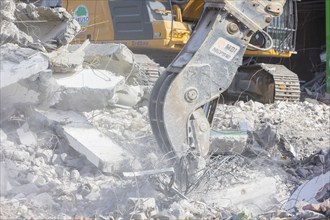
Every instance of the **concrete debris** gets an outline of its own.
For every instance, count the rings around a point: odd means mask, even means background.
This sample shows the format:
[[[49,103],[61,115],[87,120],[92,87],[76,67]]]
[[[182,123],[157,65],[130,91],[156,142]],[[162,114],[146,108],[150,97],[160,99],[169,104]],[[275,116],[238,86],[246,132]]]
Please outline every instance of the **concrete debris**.
[[[309,204],[304,206],[303,209],[304,210],[308,210],[322,214],[324,214],[324,217],[330,217],[330,199],[328,199],[323,202],[316,204]]]
[[[116,96],[117,100],[116,104],[123,106],[126,106],[131,107],[135,106],[140,102],[144,95],[144,90],[139,86],[134,86],[125,84],[121,86],[116,90]]]
[[[9,182],[7,171],[6,166],[5,168],[5,163],[1,162],[0,165],[0,184],[1,182],[0,187],[0,196],[2,197],[7,195],[8,193],[12,188]],[[1,140],[3,140],[2,138]]]
[[[297,203],[301,201],[305,201],[312,204],[317,204],[318,202],[316,198],[317,193],[324,187],[326,187],[326,184],[330,183],[330,171],[315,177],[312,179],[305,182],[295,190],[295,191],[291,196],[288,201],[285,205],[284,208],[289,211],[294,212],[294,208],[295,208]],[[330,199],[330,195],[328,197],[321,201],[325,201],[329,199]]]
[[[75,21],[71,15],[62,8],[37,7],[32,4],[20,3],[15,5],[13,0],[5,0],[1,6],[0,10],[1,18],[1,30],[0,34],[1,44],[12,43],[16,44],[22,47],[28,47],[43,51],[51,51],[69,43],[76,35],[80,30],[79,24]]]
[[[85,56],[84,65],[96,69],[101,69],[108,70],[114,73],[121,75],[125,78],[126,84],[135,86],[138,85],[144,85],[148,84],[151,78],[158,78],[160,69],[159,70],[159,65],[155,63],[147,57],[143,56],[134,55],[125,45],[121,44],[91,44],[84,48]],[[82,45],[69,45],[69,51],[75,51]],[[148,71],[152,69],[152,72],[156,72],[155,76],[151,76]],[[155,79],[150,81],[155,81]]]
[[[0,24],[0,40],[1,44],[10,43],[14,43],[19,45],[20,46],[25,47],[29,46],[33,48],[34,48],[38,47],[33,44],[33,38],[24,32],[20,30],[19,29],[13,22],[5,21],[7,20],[2,20]]]
[[[297,103],[290,103],[278,102],[271,105],[262,105],[258,107],[250,107],[256,106],[254,102],[251,101],[234,106],[228,105],[219,105],[214,121],[214,126],[224,131],[239,128],[237,123],[233,124],[232,116],[244,111],[245,117],[254,119],[254,129],[249,133],[252,133],[251,140],[248,141],[247,147],[255,150],[262,151],[270,156],[279,157],[283,152],[292,155],[296,155],[295,158],[300,160],[313,154],[315,151],[329,148],[326,144],[330,142],[328,135],[330,135],[329,131],[321,132],[323,126],[329,126],[328,121],[330,107],[324,104],[307,102]],[[279,145],[281,137],[285,145],[282,151]],[[292,117],[293,114],[297,117]],[[286,157],[289,155],[282,155]]]
[[[14,14],[16,7],[14,1],[10,0],[3,0],[0,6],[0,17],[2,22],[3,20],[10,21],[14,21],[15,19]]]
[[[210,136],[211,140],[210,147],[210,151],[214,154],[236,153],[240,154],[244,152],[246,145],[247,145],[248,135],[246,132],[238,130],[237,130],[216,131],[212,130]]]
[[[36,197],[31,198],[31,203],[36,207],[42,209],[48,208],[53,206],[54,204],[52,197],[47,193],[41,193],[41,194],[34,196]]]
[[[59,124],[56,129],[59,136],[66,139],[70,146],[78,152],[83,155],[102,172],[107,173],[119,172],[126,168],[127,169],[131,169],[131,162],[133,157],[109,138],[100,132],[91,125],[84,116],[81,115],[74,112],[65,112],[57,110],[50,111],[39,111],[40,116],[45,118],[49,124]],[[65,162],[65,157],[61,159]],[[72,177],[75,179],[78,177]]]
[[[84,58],[84,52],[79,50],[73,52],[69,52],[65,47],[63,47],[58,50],[52,51],[54,52],[49,53],[50,60],[50,64],[51,68],[54,73],[72,73],[80,71],[84,68],[82,66]]]
[[[39,42],[43,46],[49,51],[56,49],[71,42],[80,30],[80,26],[76,20],[63,8],[37,7],[32,4],[19,3],[15,12],[15,16],[19,22],[16,22],[17,27],[22,31],[32,36],[35,42]],[[30,32],[33,28],[33,33]]]
[[[1,88],[5,87],[18,82],[19,80],[28,78],[33,75],[45,70],[48,69],[48,58],[43,54],[34,50],[26,48],[21,48],[14,44],[6,44],[2,46],[0,51],[2,64],[1,67]],[[30,71],[26,72],[27,68]]]
[[[311,80],[305,83],[301,86],[301,90],[303,94],[303,100],[305,100],[309,98],[319,101],[323,103],[330,104],[330,95],[326,90],[327,86],[326,77],[326,51],[323,51],[320,55],[320,59],[321,63],[319,65],[315,65],[315,67],[310,71],[314,74],[314,78]]]
[[[116,76],[110,72],[106,70],[92,69],[85,69],[81,71],[76,73],[58,74],[54,75],[56,81],[59,86],[58,90],[59,98],[58,102],[53,106],[56,108],[62,110],[72,110],[80,112],[87,111],[91,111],[97,109],[101,109],[116,103],[119,98],[115,96],[116,88],[124,83],[124,79],[120,76]]]
[[[86,53],[84,62],[93,68],[98,69],[96,68],[108,70],[115,73],[123,73],[125,78],[131,73],[133,67],[134,61],[134,55],[125,45],[121,44],[91,44],[84,48],[85,55]],[[68,47],[69,51],[74,51],[78,49],[81,45],[71,45]]]
[[[167,219],[195,219],[193,218],[200,219],[215,219],[220,217],[220,216],[216,214],[212,208],[208,207],[205,203],[199,202],[190,202],[186,200],[180,200],[180,201],[172,203],[168,209],[165,212],[168,217]]]
[[[330,136],[330,107],[317,98],[298,103],[278,102],[266,105],[256,102],[238,102],[233,105],[218,104],[211,135],[211,151],[215,153],[204,159],[207,163],[194,183],[188,185],[185,193],[179,192],[172,182],[176,168],[169,168],[174,165],[168,162],[157,145],[148,122],[148,110],[146,106],[151,85],[159,77],[160,67],[144,55],[135,55],[123,44],[91,44],[87,41],[81,45],[68,45],[80,29],[79,24],[62,8],[41,7],[11,0],[0,0],[0,38],[1,42],[0,55],[1,90],[0,173],[1,219],[152,219],[218,219],[249,218],[254,219],[313,218],[325,218],[329,216]],[[190,166],[182,161],[180,169]],[[55,2],[43,1],[47,4],[57,6]],[[315,94],[313,89],[307,85],[306,89]],[[187,175],[181,175],[180,179],[187,180]],[[322,83],[321,77],[314,82]]]
[[[270,205],[266,203],[267,199],[269,201],[275,195],[276,191],[276,182],[275,178],[269,177],[263,177],[265,178],[260,178],[255,182],[240,184],[233,187],[229,187],[227,188],[211,194],[206,198],[206,202],[209,204],[213,203],[218,204],[222,207],[227,207],[234,206],[238,207],[245,208],[249,207],[249,210],[254,213],[259,213],[260,209],[264,209]],[[259,210],[255,209],[256,205],[259,209]]]
[[[26,121],[18,130],[17,128],[17,133],[19,137],[19,139],[22,145],[23,144],[29,146],[37,145],[37,140],[34,134],[34,133],[29,130],[29,126],[27,122]]]
[[[156,206],[156,202],[154,198],[129,198],[128,201],[126,209],[129,213],[131,219],[139,219],[144,220],[149,219],[158,214],[158,207]]]
[[[39,52],[28,48],[21,48],[13,44],[6,44],[1,46],[0,51],[1,67],[0,65],[1,79],[1,120],[4,120],[12,114],[15,108],[29,105],[32,106],[49,106],[56,99],[56,95],[53,95],[57,88],[57,85],[51,77],[53,75],[48,70],[48,57]]]

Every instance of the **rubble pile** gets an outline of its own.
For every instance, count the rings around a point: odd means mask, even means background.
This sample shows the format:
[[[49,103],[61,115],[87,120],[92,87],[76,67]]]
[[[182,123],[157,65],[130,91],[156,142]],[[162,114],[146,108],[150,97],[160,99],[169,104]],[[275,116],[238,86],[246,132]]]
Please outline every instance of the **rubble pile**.
[[[211,133],[211,154],[207,160],[207,164],[196,181],[190,184],[185,193],[168,186],[175,169],[165,166],[166,158],[157,145],[148,122],[148,110],[145,104],[150,86],[147,81],[151,75],[144,73],[140,63],[144,56],[137,58],[125,46],[115,44],[97,45],[86,42],[81,45],[67,46],[81,28],[63,8],[45,8],[23,3],[16,4],[11,0],[3,0],[0,5],[1,27],[0,70],[1,74],[0,185],[0,219],[90,219],[240,219],[257,218],[261,219],[320,218],[329,217],[330,135],[330,106],[314,100],[297,103],[280,102],[265,105],[255,102],[238,102],[233,105],[219,104]],[[52,25],[46,27],[41,20],[50,20]],[[38,32],[29,32],[37,28]]]
[[[241,214],[249,216],[269,218],[283,216],[307,216],[311,214],[302,208],[301,204],[295,203],[293,209],[285,205],[290,196],[298,186],[318,175],[324,175],[327,179],[330,169],[330,150],[329,146],[330,126],[330,106],[320,103],[303,102],[299,103],[290,103],[280,102],[264,105],[257,102],[250,101],[246,103],[238,102],[234,105],[219,105],[211,135],[211,148],[215,154],[208,161],[207,169],[201,171],[203,175],[197,183],[192,185],[187,196],[189,200],[170,201],[162,213],[176,219],[210,217],[220,215],[224,218]],[[85,114],[91,123],[101,131],[123,146],[138,157],[144,170],[160,168],[161,162],[156,156],[160,153],[153,148],[155,142],[147,122],[147,110],[144,106],[133,109],[119,109],[97,110]],[[314,187],[321,189],[329,178]],[[160,204],[167,204],[162,199],[156,200]],[[297,117],[292,117],[293,113]]]
[[[320,63],[314,66],[311,70],[312,74],[313,73],[314,77],[313,79],[307,82],[302,85],[301,90],[303,94],[303,96],[321,101],[325,103],[330,104],[330,95],[326,90],[327,85],[326,84],[326,51],[323,51],[320,55]]]

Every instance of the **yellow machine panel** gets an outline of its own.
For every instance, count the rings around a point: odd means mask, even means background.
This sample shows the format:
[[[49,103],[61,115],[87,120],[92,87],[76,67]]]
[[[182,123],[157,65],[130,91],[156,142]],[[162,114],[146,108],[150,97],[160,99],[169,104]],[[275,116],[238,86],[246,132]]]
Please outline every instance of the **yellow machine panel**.
[[[202,12],[204,4],[204,0],[189,0],[185,6],[184,7],[182,15],[183,19],[183,20],[190,21],[198,21]]]
[[[95,1],[83,0],[77,1],[63,0],[63,5],[74,17],[79,23],[82,27],[82,32],[76,37],[76,42],[80,42],[86,39],[93,41],[112,41],[114,38],[113,24],[108,5],[108,1]]]
[[[77,37],[75,42],[80,43],[87,39],[93,42],[105,43],[107,42],[122,43],[133,49],[159,50],[173,53],[177,53],[183,48],[190,38],[192,29],[199,19],[203,9],[204,4],[204,0],[190,0],[181,4],[171,3],[170,0],[152,0],[144,1],[128,0],[124,1],[116,0],[113,1],[103,0],[94,1],[90,0],[81,0],[77,1],[63,0],[62,5],[72,14],[82,27],[82,31]],[[272,49],[267,51],[253,50],[247,50],[245,56],[268,57],[281,57],[286,58],[292,55],[292,49],[278,50]],[[277,31],[276,36],[283,36],[281,30],[273,29]]]

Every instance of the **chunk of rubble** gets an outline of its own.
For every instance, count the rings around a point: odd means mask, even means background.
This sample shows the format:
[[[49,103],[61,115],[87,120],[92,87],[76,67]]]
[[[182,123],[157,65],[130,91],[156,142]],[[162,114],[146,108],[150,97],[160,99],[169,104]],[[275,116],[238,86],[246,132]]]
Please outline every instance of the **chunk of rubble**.
[[[154,215],[158,214],[158,208],[156,205],[156,200],[153,198],[129,198],[128,201],[126,209],[128,210],[131,219],[150,219],[146,216],[152,217],[150,216],[156,216]]]
[[[50,208],[55,205],[55,201],[54,203],[52,196],[45,192],[43,193],[41,193],[31,198],[31,202],[35,207],[45,209]]]
[[[81,28],[78,22],[63,8],[59,7],[55,8],[45,7],[37,7],[32,4],[18,3],[16,7],[15,16],[20,19],[16,19],[19,21],[15,23],[18,28],[22,31],[28,34],[31,34],[31,27],[33,27],[33,35],[31,35],[35,43],[38,42],[43,46],[49,51],[51,51],[65,45],[69,44],[79,32]]]
[[[313,178],[313,179],[306,181],[296,189],[292,195],[290,197],[284,206],[284,209],[294,213],[295,209],[295,208],[300,201],[304,201],[309,203],[312,204],[316,204],[319,202],[317,201],[319,194],[320,190],[324,187],[329,183],[330,183],[330,171],[327,172],[322,174]]]
[[[246,146],[248,138],[248,136],[247,132],[238,130],[228,130],[216,131],[212,130],[210,134],[211,141],[210,144],[210,151],[214,154],[235,153],[242,154]]]
[[[117,86],[124,84],[124,78],[121,76],[116,76],[112,73],[106,70],[90,69],[85,69],[77,73],[58,74],[54,74],[54,79],[55,77],[57,84],[61,87],[57,90],[61,97],[54,106],[56,109],[65,110],[72,110],[81,112],[86,111],[91,111],[97,109],[101,109],[106,107],[112,104],[116,103],[116,98],[115,93]]]
[[[232,206],[250,208],[251,212],[253,210],[255,213],[260,212],[260,209],[252,210],[258,207],[262,209],[269,204],[267,204],[266,201],[273,197],[276,193],[276,182],[275,178],[269,177],[263,177],[254,182],[242,184],[235,185],[235,186],[218,191],[215,192],[213,191],[207,194],[204,199],[208,204],[216,204],[220,207],[228,207]]]
[[[53,72],[56,73],[70,73],[77,72],[83,70],[83,66],[84,58],[85,54],[83,50],[89,43],[89,40],[86,40],[77,50],[73,51],[69,51],[68,52],[67,47],[62,47],[46,55],[48,55],[50,59],[50,66]]]
[[[123,106],[133,107],[134,106],[141,100],[144,94],[144,93],[143,89],[139,86],[130,86],[126,84],[125,84],[117,88],[117,92],[116,90],[117,103],[116,104]]]
[[[0,19],[1,21],[5,20],[10,21],[14,21],[15,19],[14,13],[16,8],[16,6],[13,0],[2,0],[0,6]]]
[[[13,0],[2,0],[0,6],[0,45],[2,45],[8,43],[14,43],[20,46],[24,46],[25,47],[29,46],[33,48],[38,48],[43,49],[39,46],[34,45],[32,37],[22,31],[16,26],[14,22],[16,19],[15,15],[16,5]]]
[[[52,74],[48,69],[49,64],[47,56],[37,51],[27,48],[20,48],[19,46],[12,44],[5,44],[0,47],[0,57],[1,63],[0,67],[1,81],[1,120],[5,119],[12,114],[13,110],[17,107],[29,105],[36,106],[47,106],[53,102],[56,98],[56,94],[54,94],[57,89],[57,85],[52,78]]]
[[[107,136],[103,134],[91,125],[83,115],[73,112],[66,112],[58,110],[52,110],[46,111],[38,110],[36,113],[38,118],[41,118],[57,127],[56,130],[59,136],[65,138],[71,147],[81,154],[86,156],[87,159],[104,173],[110,173],[119,171],[123,169],[129,169],[132,163],[132,156],[126,151],[114,142]]]
[[[37,139],[34,133],[29,130],[29,126],[27,122],[26,121],[18,130],[17,128],[17,133],[19,137],[21,144],[23,144],[27,146],[36,146],[37,144]]]
[[[48,50],[49,51],[56,49],[71,42],[80,30],[80,24],[63,8],[37,7],[32,4],[28,4],[21,2],[15,5],[14,0],[3,0],[0,9],[1,20],[0,27],[1,30],[0,35],[1,45],[8,43],[14,43],[22,47],[28,47],[44,51]]]
[[[4,20],[0,22],[0,44],[13,43],[17,44],[17,45],[25,47],[33,45],[33,38],[22,31],[20,31],[18,27],[12,22],[11,22]]]
[[[98,69],[102,69],[107,70],[120,75],[124,76],[125,80],[128,85],[141,85],[145,79],[143,78],[143,74],[139,66],[136,62],[134,54],[123,44],[115,44],[112,43],[108,44],[91,44],[84,48],[85,55],[84,64],[92,68]],[[69,51],[74,51],[78,49],[82,45],[77,44],[68,46]]]
[[[126,73],[127,75],[131,72],[134,61],[134,55],[124,44],[118,44],[111,43],[107,44],[91,44],[84,48],[85,56],[85,63],[90,65],[93,68],[105,69],[117,73]],[[78,44],[68,46],[69,51],[74,51],[78,49],[82,45]]]
[[[8,171],[4,162],[0,162],[0,196],[6,196],[10,191],[12,188],[12,187],[9,182]],[[3,139],[0,140],[3,141]],[[2,129],[1,132],[2,134]]]
[[[14,44],[7,44],[1,46],[0,53],[1,64],[0,68],[1,72],[1,88],[5,87],[18,82],[19,80],[28,78],[33,75],[45,70],[48,68],[48,58],[43,54],[37,51],[27,48],[21,48]]]

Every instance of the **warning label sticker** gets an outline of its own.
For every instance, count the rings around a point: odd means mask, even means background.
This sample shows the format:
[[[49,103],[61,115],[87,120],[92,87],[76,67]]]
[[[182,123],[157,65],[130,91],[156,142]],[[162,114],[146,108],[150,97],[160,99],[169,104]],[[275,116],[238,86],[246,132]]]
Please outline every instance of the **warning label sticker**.
[[[231,61],[238,52],[240,48],[239,46],[234,44],[227,40],[221,37],[216,41],[212,47],[211,46],[210,52],[219,57],[227,61]]]

